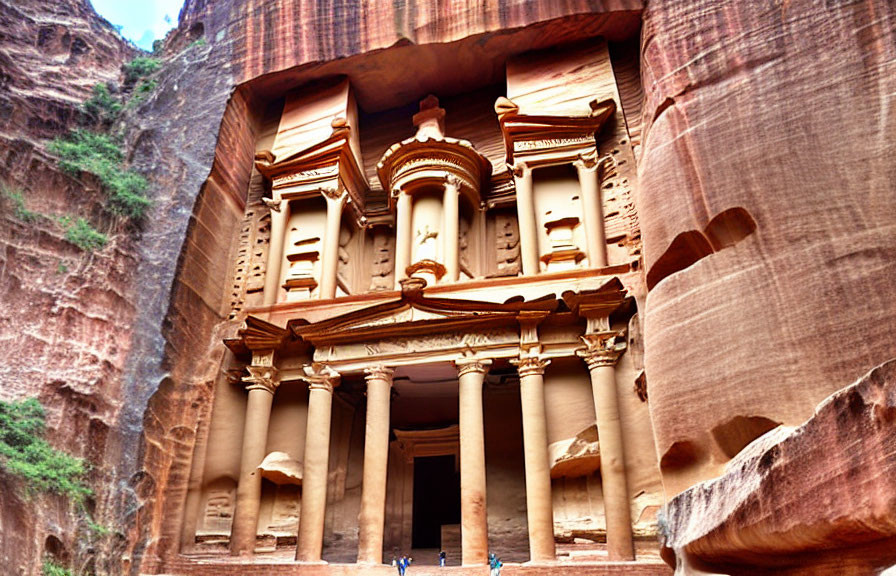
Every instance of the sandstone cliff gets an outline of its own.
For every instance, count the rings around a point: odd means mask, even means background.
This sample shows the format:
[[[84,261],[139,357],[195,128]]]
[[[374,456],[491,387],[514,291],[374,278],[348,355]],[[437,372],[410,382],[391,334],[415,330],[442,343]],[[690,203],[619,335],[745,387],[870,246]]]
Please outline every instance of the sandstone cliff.
[[[808,1],[756,3],[678,2],[655,1],[646,10],[642,35],[643,145],[639,165],[640,187],[637,198],[643,233],[649,294],[644,318],[645,360],[650,388],[650,405],[666,489],[671,495],[712,476],[747,443],[778,424],[797,425],[805,420],[821,400],[893,356],[896,339],[896,246],[894,202],[896,119],[891,111],[896,78],[891,72],[895,57],[893,4],[869,1],[824,6]]]
[[[136,53],[108,23],[98,17],[84,0],[56,0],[38,3],[0,2],[0,184],[3,188],[0,241],[0,337],[5,355],[0,365],[0,400],[37,396],[47,408],[50,441],[91,462],[90,483],[102,492],[111,472],[103,450],[121,408],[120,385],[130,344],[135,295],[130,276],[137,262],[132,235],[115,232],[104,250],[89,257],[65,238],[55,218],[72,214],[101,219],[101,196],[95,184],[63,175],[45,149],[48,141],[76,124],[78,109],[96,83],[118,80],[121,64]],[[0,563],[8,574],[37,574],[45,550],[80,566],[92,556],[78,540],[85,528],[62,497],[48,496],[22,500],[25,486],[5,474],[0,482]],[[22,209],[33,215],[27,222],[18,216],[8,194],[21,195]]]
[[[758,3],[677,2],[656,0],[644,12],[642,37],[643,139],[640,150],[638,203],[650,292],[642,311],[650,405],[669,496],[723,472],[725,463],[756,437],[780,424],[803,424],[821,400],[892,357],[896,338],[894,196],[893,45],[893,8],[880,0],[825,6],[806,0]],[[229,287],[256,141],[267,103],[286,88],[326,74],[350,74],[360,82],[390,84],[401,77],[401,58],[424,57],[435,63],[449,51],[474,58],[479,50],[514,52],[599,35],[624,37],[641,24],[640,1],[490,1],[452,11],[428,2],[325,2],[271,1],[188,0],[177,29],[167,40],[158,89],[128,117],[130,163],[152,177],[153,210],[139,236],[117,234],[108,247],[87,259],[49,223],[26,226],[6,212],[1,216],[0,335],[8,351],[0,397],[36,395],[49,407],[52,439],[94,462],[98,520],[116,531],[95,550],[97,573],[154,573],[175,550],[199,422],[207,416],[229,309]],[[61,175],[43,150],[47,140],[72,125],[74,109],[96,82],[116,79],[121,63],[133,54],[82,0],[0,4],[3,49],[0,55],[0,177],[28,192],[28,207],[54,214],[76,209],[98,212],[96,189]],[[74,555],[71,522],[55,500],[25,504],[3,489],[0,559],[17,574],[36,574],[44,549]],[[442,75],[425,81],[450,93],[471,80],[458,69]],[[710,521],[694,509],[681,510],[674,525]],[[373,97],[364,104],[374,110],[383,103]],[[364,67],[356,55],[374,52]],[[532,25],[519,35],[500,32]]]

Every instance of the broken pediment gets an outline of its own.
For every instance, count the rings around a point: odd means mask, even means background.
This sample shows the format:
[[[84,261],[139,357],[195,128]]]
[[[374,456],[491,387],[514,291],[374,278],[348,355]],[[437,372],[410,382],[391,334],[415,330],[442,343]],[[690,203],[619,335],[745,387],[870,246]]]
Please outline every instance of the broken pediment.
[[[292,199],[311,197],[326,191],[347,191],[359,216],[364,211],[367,183],[361,169],[357,106],[348,79],[343,79],[329,86],[322,86],[310,93],[296,93],[287,98],[278,131],[271,149],[257,153],[255,166],[271,183],[271,192],[275,201],[281,198]]]

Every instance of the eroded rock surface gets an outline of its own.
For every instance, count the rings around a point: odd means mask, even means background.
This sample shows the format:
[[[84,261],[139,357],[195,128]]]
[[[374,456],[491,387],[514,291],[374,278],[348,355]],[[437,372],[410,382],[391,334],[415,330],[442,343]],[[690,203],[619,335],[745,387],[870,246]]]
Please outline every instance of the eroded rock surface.
[[[757,3],[679,2],[662,0],[648,4],[642,34],[643,135],[637,201],[643,236],[649,292],[643,317],[646,373],[650,383],[650,408],[667,492],[672,495],[702,480],[716,476],[733,453],[777,423],[795,426],[806,419],[820,400],[893,356],[896,333],[896,212],[893,207],[896,172],[896,116],[891,114],[896,78],[891,72],[896,55],[893,4],[871,1],[822,5],[811,1]]]
[[[782,573],[791,574],[871,574],[896,563],[896,427],[896,359],[874,369],[857,382],[824,400],[809,420],[797,428],[778,428],[757,439],[730,462],[723,477],[694,486],[671,500],[665,508],[665,546],[675,552],[682,575],[693,567],[726,574]]]

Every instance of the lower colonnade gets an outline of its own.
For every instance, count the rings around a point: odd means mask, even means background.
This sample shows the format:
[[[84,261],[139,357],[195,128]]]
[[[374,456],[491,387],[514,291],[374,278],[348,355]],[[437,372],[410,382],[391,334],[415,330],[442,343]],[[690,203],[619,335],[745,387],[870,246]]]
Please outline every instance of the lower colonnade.
[[[357,564],[369,566],[388,564],[387,503],[394,438],[408,434],[392,428],[395,371],[442,369],[450,365],[449,385],[456,395],[457,440],[432,440],[417,456],[438,456],[456,452],[460,488],[459,549],[462,566],[484,566],[488,563],[489,530],[484,389],[490,369],[499,364],[502,375],[514,374],[518,382],[529,559],[533,564],[550,564],[557,560],[545,390],[545,371],[553,359],[582,358],[589,374],[594,405],[593,416],[600,445],[599,462],[606,522],[607,558],[612,561],[635,560],[622,428],[620,423],[615,367],[626,348],[624,330],[610,330],[609,313],[624,300],[617,280],[612,289],[567,302],[588,324],[584,336],[573,331],[559,344],[542,344],[538,327],[558,304],[543,301],[497,304],[429,299],[411,285],[389,310],[372,310],[351,316],[285,328],[250,318],[238,339],[228,342],[232,350],[251,354],[242,379],[247,391],[240,468],[229,546],[233,556],[245,557],[254,555],[262,500],[263,470],[273,401],[284,381],[307,385],[307,411],[301,471],[301,497],[294,559],[303,564],[322,563],[328,509],[328,490],[332,491],[331,440],[334,394],[346,374],[364,385],[363,462],[357,518]],[[440,318],[430,316],[441,308],[452,308],[455,314],[443,317],[451,330],[418,349],[412,344],[422,328],[413,316],[427,310],[428,333],[439,333]],[[314,345],[310,363],[290,362],[290,346],[298,338]],[[371,329],[384,332],[378,338],[402,335],[404,355],[388,354],[389,347],[371,337]],[[363,342],[363,357],[357,354],[359,340]]]

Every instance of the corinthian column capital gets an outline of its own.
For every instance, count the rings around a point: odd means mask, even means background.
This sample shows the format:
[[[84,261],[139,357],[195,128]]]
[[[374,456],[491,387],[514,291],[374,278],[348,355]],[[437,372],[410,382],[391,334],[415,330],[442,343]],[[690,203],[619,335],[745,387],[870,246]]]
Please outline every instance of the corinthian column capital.
[[[257,389],[265,390],[269,392],[273,395],[280,382],[280,378],[279,371],[272,366],[259,366],[251,365],[246,368],[250,375],[242,377],[242,381],[247,384],[246,389],[251,391]]]
[[[338,386],[341,376],[340,374],[325,364],[315,362],[310,365],[306,365],[303,369],[306,374],[300,379],[307,383],[310,390],[323,390],[332,393],[334,388]]]
[[[585,347],[576,351],[577,355],[585,360],[590,370],[601,366],[614,366],[626,349],[625,330],[614,330],[587,334],[581,337]]]
[[[323,186],[319,188],[320,193],[324,196],[326,200],[334,202],[337,204],[343,204],[348,198],[348,192],[339,185],[331,185],[327,186]]]
[[[511,360],[511,363],[517,366],[519,375],[522,378],[535,375],[543,375],[546,367],[550,364],[550,360],[544,359],[537,356],[531,356],[529,357],[521,357],[516,360]]]
[[[366,375],[365,379],[366,381],[377,380],[382,380],[387,381],[391,386],[393,377],[394,370],[383,365],[377,365],[366,368],[364,371]]]
[[[454,188],[455,191],[459,191],[463,182],[457,175],[448,173],[445,177],[445,181],[446,187]]]
[[[469,373],[478,373],[483,374],[487,373],[492,361],[487,359],[473,358],[463,358],[453,361],[458,370],[458,375],[463,376]]]

